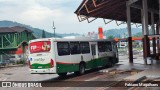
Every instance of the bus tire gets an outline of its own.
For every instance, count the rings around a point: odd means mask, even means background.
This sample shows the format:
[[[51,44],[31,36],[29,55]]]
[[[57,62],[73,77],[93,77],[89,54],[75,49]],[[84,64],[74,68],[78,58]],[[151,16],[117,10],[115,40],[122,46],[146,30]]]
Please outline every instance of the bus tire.
[[[85,63],[80,63],[79,66],[79,71],[75,71],[74,74],[77,75],[81,75],[85,73]]]
[[[75,71],[74,74],[76,75],[80,75],[79,72],[80,71]]]
[[[82,62],[79,66],[79,74],[81,75],[85,73],[85,64],[83,63]]]
[[[63,73],[59,73],[57,74],[61,77],[63,77],[67,75],[67,72]]]

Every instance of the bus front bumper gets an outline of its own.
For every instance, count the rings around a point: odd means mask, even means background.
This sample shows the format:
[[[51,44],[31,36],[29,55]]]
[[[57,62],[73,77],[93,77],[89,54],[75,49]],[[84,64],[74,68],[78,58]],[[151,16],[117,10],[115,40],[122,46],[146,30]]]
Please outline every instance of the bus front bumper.
[[[36,74],[55,74],[56,72],[56,67],[52,67],[54,68],[42,69],[32,69],[28,70],[31,72],[29,73]]]

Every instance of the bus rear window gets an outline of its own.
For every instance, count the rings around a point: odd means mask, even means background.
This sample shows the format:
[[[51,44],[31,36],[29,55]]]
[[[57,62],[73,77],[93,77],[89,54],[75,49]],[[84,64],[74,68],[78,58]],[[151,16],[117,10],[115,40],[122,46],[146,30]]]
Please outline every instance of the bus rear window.
[[[50,51],[51,47],[51,42],[49,41],[40,41],[36,42],[31,42],[30,45],[30,53],[35,53],[46,52]]]

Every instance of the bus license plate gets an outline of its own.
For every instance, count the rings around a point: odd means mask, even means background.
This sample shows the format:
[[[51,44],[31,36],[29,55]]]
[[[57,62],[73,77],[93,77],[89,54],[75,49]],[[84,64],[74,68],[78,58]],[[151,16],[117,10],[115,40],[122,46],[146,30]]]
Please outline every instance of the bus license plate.
[[[42,68],[42,66],[37,67],[40,68]]]

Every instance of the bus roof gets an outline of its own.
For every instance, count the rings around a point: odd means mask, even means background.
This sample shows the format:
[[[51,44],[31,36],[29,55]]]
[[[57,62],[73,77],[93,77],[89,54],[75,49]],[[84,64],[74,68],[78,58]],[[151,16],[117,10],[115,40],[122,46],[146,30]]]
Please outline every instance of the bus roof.
[[[38,39],[30,40],[30,42],[43,41],[48,41],[52,40],[56,42],[61,41],[88,41],[92,42],[97,41],[110,41],[114,42],[116,40],[111,39],[113,40],[109,39],[100,39],[86,38],[42,38]]]

